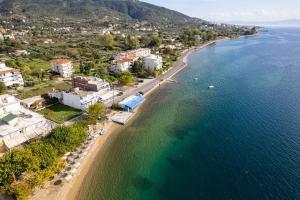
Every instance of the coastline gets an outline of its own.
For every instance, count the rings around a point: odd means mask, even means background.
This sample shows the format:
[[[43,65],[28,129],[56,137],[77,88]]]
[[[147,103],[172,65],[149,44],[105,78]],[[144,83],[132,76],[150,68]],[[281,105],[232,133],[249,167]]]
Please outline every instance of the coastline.
[[[80,187],[94,162],[98,154],[100,154],[105,150],[105,146],[114,135],[119,133],[124,126],[119,125],[109,121],[105,123],[106,134],[96,139],[95,143],[92,146],[86,158],[82,161],[81,165],[76,174],[70,182],[66,182],[61,186],[55,186],[48,183],[45,185],[44,189],[40,189],[36,191],[29,199],[37,200],[42,199],[46,200],[59,199],[75,199],[79,191],[80,193]],[[156,81],[155,84],[146,91],[145,92],[145,96],[149,95],[154,91],[161,85],[168,82],[172,78],[184,69],[188,64],[188,58],[190,54],[206,47],[220,41],[226,40],[229,38],[221,38],[196,47],[193,47],[182,52],[180,56],[173,67],[165,73],[158,78],[161,81]],[[143,106],[136,108],[134,115],[129,122],[125,127],[130,125],[138,116]]]

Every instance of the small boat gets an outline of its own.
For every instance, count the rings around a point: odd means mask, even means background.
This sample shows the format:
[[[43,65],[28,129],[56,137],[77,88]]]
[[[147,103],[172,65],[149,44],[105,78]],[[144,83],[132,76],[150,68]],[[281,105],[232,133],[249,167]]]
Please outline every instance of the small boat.
[[[209,88],[207,89],[214,89],[216,87],[212,85],[211,85],[207,87]]]
[[[199,79],[196,77],[193,79],[196,81]]]

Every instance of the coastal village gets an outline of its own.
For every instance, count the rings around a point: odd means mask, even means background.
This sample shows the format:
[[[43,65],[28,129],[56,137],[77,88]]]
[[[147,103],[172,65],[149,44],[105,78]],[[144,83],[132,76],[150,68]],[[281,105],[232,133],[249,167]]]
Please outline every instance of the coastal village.
[[[5,94],[1,95],[1,132],[2,152],[18,146],[42,136],[45,136],[58,124],[53,121],[35,111],[42,111],[46,108],[45,101],[57,101],[49,107],[59,104],[78,110],[83,116],[85,111],[92,105],[99,103],[103,103],[109,109],[113,104],[121,109],[109,119],[120,124],[125,124],[133,113],[134,109],[146,99],[143,96],[145,91],[138,91],[144,83],[136,85],[132,90],[128,89],[124,91],[112,89],[110,83],[98,77],[78,76],[73,76],[73,70],[72,61],[65,59],[54,59],[49,61],[51,68],[51,73],[57,73],[63,81],[70,82],[72,88],[68,90],[53,90],[44,95],[47,100],[41,96],[35,96],[20,100],[13,95]],[[111,63],[110,70],[113,72],[128,72],[132,67],[133,63],[139,59],[143,59],[144,63],[143,67],[153,71],[162,69],[162,56],[151,54],[151,49],[145,48],[138,49],[115,55]],[[0,81],[7,87],[12,87],[13,85],[24,86],[24,81],[21,73],[17,70],[6,66],[5,63],[0,63],[1,71],[1,77]]]
[[[0,26],[0,166],[6,170],[0,172],[0,185],[1,193],[7,193],[18,199],[26,199],[33,194],[33,199],[41,199],[37,188],[62,187],[72,181],[80,171],[86,157],[92,156],[91,149],[96,148],[100,141],[110,133],[110,127],[114,124],[120,127],[127,124],[134,115],[137,109],[146,99],[149,93],[166,82],[173,83],[172,77],[186,66],[187,56],[193,51],[204,46],[214,44],[217,40],[234,37],[244,34],[252,34],[254,30],[248,27],[233,26],[224,24],[214,25],[204,24],[197,28],[188,28],[176,32],[145,22],[138,22],[127,24],[118,22],[118,18],[110,19],[106,17],[101,25],[94,27],[80,27],[65,24],[58,26],[63,19],[57,18],[43,18],[47,23],[56,25],[47,27],[39,24],[27,23],[27,19],[19,16],[10,20],[2,20]],[[10,166],[13,157],[16,167],[21,163],[30,163],[19,168]],[[223,30],[229,30],[226,34]]]

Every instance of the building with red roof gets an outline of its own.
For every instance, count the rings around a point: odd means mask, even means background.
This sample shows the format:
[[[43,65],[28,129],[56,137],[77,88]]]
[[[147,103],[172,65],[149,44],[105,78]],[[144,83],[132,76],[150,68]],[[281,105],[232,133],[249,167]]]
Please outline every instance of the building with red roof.
[[[57,73],[60,74],[61,77],[65,78],[69,78],[71,77],[73,73],[73,69],[72,62],[70,60],[64,59],[52,59],[54,60],[50,60],[51,66],[51,72]]]

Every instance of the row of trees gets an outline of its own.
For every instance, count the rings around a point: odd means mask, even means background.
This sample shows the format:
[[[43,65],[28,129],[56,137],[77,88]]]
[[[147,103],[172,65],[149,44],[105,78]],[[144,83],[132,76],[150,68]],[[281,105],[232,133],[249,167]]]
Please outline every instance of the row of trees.
[[[122,47],[122,50],[129,50],[138,48],[142,46],[143,47],[147,47],[152,48],[159,47],[162,42],[162,40],[159,36],[155,35],[154,35],[140,39],[137,38],[129,35],[124,38],[118,39],[113,36],[114,35],[109,34],[107,35],[100,35],[98,41],[100,46],[101,46],[107,50],[110,50],[118,46]]]
[[[73,151],[83,143],[87,136],[87,128],[88,120],[67,127],[67,126],[60,127],[53,129],[47,138],[32,143],[21,149],[14,149],[4,154],[4,155],[0,160],[0,192],[12,195],[18,199],[27,199],[34,188],[43,186],[43,183],[60,171],[65,164],[61,157],[63,155],[67,152]]]
[[[202,42],[206,42],[215,39],[218,35],[219,34],[213,31],[203,31],[199,29],[195,28],[196,29],[188,29],[184,30],[183,34],[181,36],[181,41],[187,46],[195,46]]]

